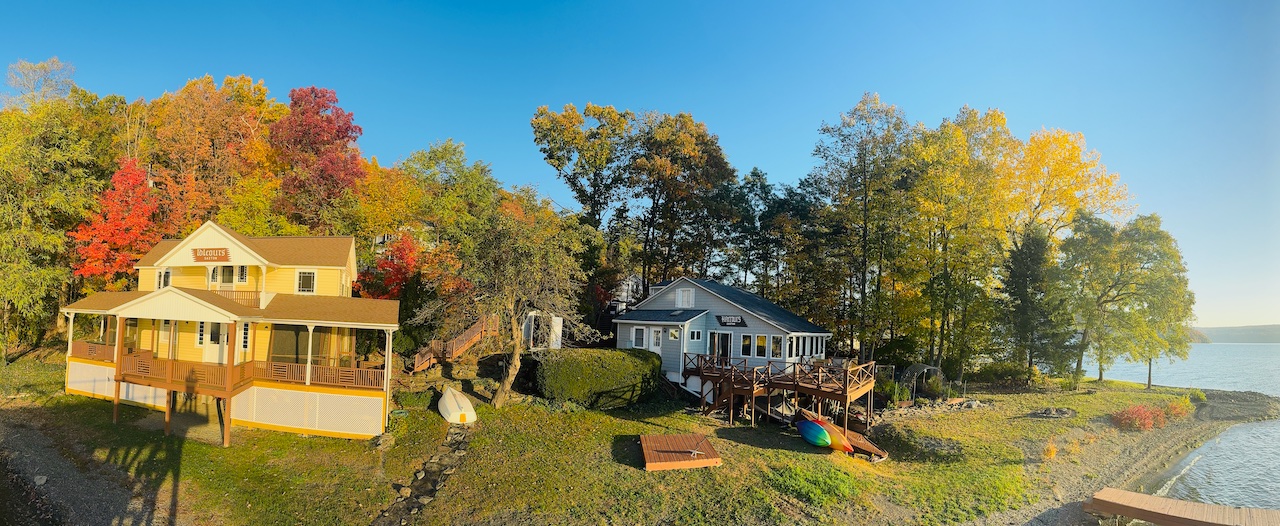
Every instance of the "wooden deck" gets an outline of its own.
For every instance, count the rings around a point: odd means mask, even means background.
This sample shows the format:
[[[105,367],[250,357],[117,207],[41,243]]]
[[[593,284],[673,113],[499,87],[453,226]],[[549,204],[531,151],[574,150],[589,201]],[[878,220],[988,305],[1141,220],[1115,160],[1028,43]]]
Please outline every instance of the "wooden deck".
[[[718,466],[722,464],[722,459],[706,437],[699,434],[679,434],[675,435],[642,435],[640,439],[646,470],[653,471]]]
[[[684,377],[699,376],[703,381],[714,383],[729,382],[736,391],[763,389],[791,391],[844,403],[854,401],[874,389],[874,361],[849,368],[835,366],[794,363],[772,362],[767,366],[749,366],[745,358],[738,359],[703,355],[685,355]]]
[[[1083,503],[1084,511],[1109,515],[1116,515],[1145,521],[1162,526],[1215,526],[1280,525],[1280,510],[1249,508],[1240,508],[1220,505],[1199,503],[1154,496],[1112,488],[1103,488]]]

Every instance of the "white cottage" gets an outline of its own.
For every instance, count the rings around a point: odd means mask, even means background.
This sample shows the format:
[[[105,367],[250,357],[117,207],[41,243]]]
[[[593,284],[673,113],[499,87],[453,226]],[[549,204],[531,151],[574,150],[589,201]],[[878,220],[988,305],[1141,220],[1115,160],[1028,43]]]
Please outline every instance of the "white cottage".
[[[758,295],[710,280],[687,278],[652,285],[649,297],[615,320],[618,346],[645,349],[662,355],[662,368],[668,379],[692,389],[682,378],[686,355],[708,355],[746,359],[749,366],[764,366],[771,362],[798,363],[823,358],[832,333]]]

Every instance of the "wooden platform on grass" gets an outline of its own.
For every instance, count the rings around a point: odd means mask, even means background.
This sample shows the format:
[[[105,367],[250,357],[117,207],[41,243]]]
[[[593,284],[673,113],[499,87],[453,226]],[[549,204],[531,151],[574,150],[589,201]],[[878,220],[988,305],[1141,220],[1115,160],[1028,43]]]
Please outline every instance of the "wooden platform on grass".
[[[722,464],[722,459],[705,436],[698,434],[680,434],[676,435],[642,435],[640,439],[646,470],[651,471],[718,466]]]
[[[1112,488],[1104,488],[1085,501],[1083,507],[1085,511],[1137,519],[1164,526],[1235,526],[1280,524],[1280,510],[1230,507],[1222,505],[1199,503],[1154,496]]]

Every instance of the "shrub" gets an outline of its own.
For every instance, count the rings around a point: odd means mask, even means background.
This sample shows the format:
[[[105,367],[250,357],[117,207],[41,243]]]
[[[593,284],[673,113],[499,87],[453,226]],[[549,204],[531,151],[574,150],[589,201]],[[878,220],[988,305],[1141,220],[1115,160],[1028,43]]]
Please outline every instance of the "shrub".
[[[1146,431],[1156,427],[1164,427],[1166,423],[1164,410],[1143,405],[1133,405],[1125,409],[1112,414],[1111,418],[1114,425],[1122,430]]]
[[[915,405],[920,406],[924,406],[928,405],[929,401],[928,399],[921,397],[919,397],[914,400]]]
[[[1170,419],[1177,419],[1185,417],[1190,414],[1195,408],[1189,397],[1185,396],[1169,403],[1164,410],[1165,415]]]
[[[1043,455],[1045,460],[1052,460],[1055,458],[1058,451],[1054,438],[1050,437],[1047,442],[1045,447],[1043,451]]]
[[[888,399],[891,405],[896,405],[897,402],[910,399],[910,390],[905,386],[890,379],[878,380],[875,386],[875,391]]]
[[[541,354],[537,371],[537,387],[544,397],[557,402],[571,402],[594,409],[607,409],[627,406],[639,401],[654,391],[661,378],[661,359],[657,354],[641,349],[560,349],[547,351]]]
[[[974,381],[989,383],[1007,387],[1023,386],[1027,384],[1028,368],[1019,364],[1007,362],[994,362],[982,366],[973,376]]]
[[[1191,388],[1188,392],[1188,396],[1190,401],[1196,403],[1203,403],[1207,400],[1206,396],[1204,392],[1197,388]]]

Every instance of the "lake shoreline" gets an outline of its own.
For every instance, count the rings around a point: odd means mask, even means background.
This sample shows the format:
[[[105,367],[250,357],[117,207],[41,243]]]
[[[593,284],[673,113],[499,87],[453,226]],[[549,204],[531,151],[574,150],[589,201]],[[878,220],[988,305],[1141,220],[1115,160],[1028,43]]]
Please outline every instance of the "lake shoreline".
[[[1280,418],[1280,398],[1251,391],[1233,391],[1202,389],[1208,399],[1189,417],[1171,423],[1164,428],[1143,432],[1117,432],[1104,436],[1089,448],[1090,460],[1079,464],[1054,464],[1051,471],[1042,479],[1040,500],[1016,510],[997,513],[971,523],[977,525],[1033,524],[1038,525],[1097,525],[1099,520],[1082,510],[1082,501],[1104,487],[1112,487],[1152,494],[1175,475],[1170,470],[1203,444],[1214,439],[1235,425]],[[1033,461],[1028,460],[1029,476],[1041,467],[1032,468]],[[1040,453],[1027,450],[1028,459],[1038,457]],[[1110,423],[1094,423],[1100,429]]]

